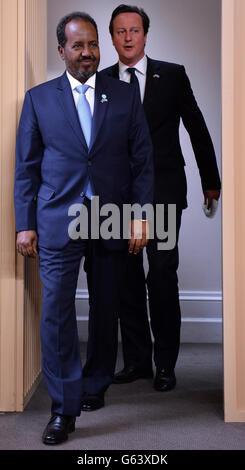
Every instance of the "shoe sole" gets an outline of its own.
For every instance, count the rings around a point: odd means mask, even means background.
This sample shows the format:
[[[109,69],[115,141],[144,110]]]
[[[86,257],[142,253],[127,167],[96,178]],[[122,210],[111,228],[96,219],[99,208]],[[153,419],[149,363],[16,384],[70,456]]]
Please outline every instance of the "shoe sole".
[[[163,392],[167,392],[173,390],[176,386],[176,384],[175,384],[171,386],[167,386],[166,388],[159,388],[155,386],[153,387],[156,391]]]
[[[104,407],[104,405],[100,406],[94,408],[86,409],[81,408],[81,411],[86,412],[90,412],[95,411]]]
[[[52,446],[62,444],[62,443],[67,441],[68,440],[68,436],[67,434],[66,438],[65,438],[61,441],[57,442],[47,441],[44,439],[42,439],[42,441],[45,445],[49,445]],[[75,425],[73,424],[68,428],[67,433],[69,434],[75,431]]]
[[[42,441],[45,445],[49,445],[52,446],[62,444],[62,443],[67,441],[68,439],[68,435],[66,438],[61,441],[57,442],[47,441],[43,439]]]

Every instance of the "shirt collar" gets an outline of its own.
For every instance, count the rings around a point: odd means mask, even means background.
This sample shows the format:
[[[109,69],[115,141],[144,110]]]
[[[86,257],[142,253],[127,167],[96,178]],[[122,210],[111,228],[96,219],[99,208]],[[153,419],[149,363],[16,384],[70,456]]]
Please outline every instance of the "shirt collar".
[[[66,70],[67,77],[70,83],[72,90],[75,90],[76,87],[82,84],[81,83],[76,79],[67,71]],[[95,89],[96,78],[96,74],[93,74],[85,83],[91,87],[91,88]]]
[[[143,75],[146,75],[147,67],[147,58],[145,54],[142,59],[139,61],[133,66],[137,71]],[[130,66],[126,65],[119,60],[119,72],[123,74],[129,67]]]

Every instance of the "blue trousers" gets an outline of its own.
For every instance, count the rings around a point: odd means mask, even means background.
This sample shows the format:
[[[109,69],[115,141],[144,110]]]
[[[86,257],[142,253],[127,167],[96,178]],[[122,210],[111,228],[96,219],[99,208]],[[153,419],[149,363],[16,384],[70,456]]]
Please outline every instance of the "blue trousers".
[[[52,250],[39,246],[39,267],[43,290],[42,316],[41,323],[42,369],[45,382],[52,401],[51,412],[61,414],[76,416],[80,416],[82,395],[86,393],[103,393],[112,382],[115,367],[117,351],[117,334],[120,275],[123,256],[122,252],[109,252],[100,247],[100,241],[71,240],[62,250]],[[90,259],[90,272],[91,280],[89,334],[87,360],[84,370],[85,372],[83,377],[75,308],[75,297],[81,259],[82,259],[91,243],[93,247]]]

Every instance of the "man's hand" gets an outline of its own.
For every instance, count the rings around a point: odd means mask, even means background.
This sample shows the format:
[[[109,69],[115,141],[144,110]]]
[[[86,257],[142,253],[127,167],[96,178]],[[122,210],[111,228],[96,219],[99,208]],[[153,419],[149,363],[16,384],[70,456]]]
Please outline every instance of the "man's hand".
[[[205,205],[208,200],[207,208],[210,209],[212,202],[213,199],[218,200],[220,196],[220,190],[205,190],[204,193],[204,203]]]
[[[17,251],[23,256],[27,256],[33,258],[37,257],[38,253],[37,252],[37,247],[38,237],[36,231],[32,230],[27,230],[29,231],[24,231],[18,232],[17,237],[16,245],[17,247]]]
[[[129,241],[129,253],[133,253],[136,254],[147,245],[149,238],[149,228],[148,221],[146,220],[144,221],[136,219],[131,221],[131,237]]]

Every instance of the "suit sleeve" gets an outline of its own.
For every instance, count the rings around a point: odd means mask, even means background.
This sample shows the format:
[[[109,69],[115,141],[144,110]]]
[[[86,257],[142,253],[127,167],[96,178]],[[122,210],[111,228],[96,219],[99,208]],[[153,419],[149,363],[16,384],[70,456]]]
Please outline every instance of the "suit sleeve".
[[[184,125],[190,137],[193,149],[199,170],[203,190],[211,190],[220,189],[221,185],[214,148],[210,135],[203,116],[198,106],[193,93],[190,82],[183,66],[181,66],[181,82],[180,109],[181,117]]]
[[[152,204],[153,200],[154,182],[153,157],[152,156],[152,144],[148,126],[138,91],[135,87],[133,87],[134,91],[129,135],[130,157],[130,164],[132,176],[132,204],[138,203],[142,206],[149,203]]]
[[[36,195],[40,186],[41,181],[40,172],[43,153],[43,145],[36,116],[33,105],[30,92],[27,92],[25,98],[23,106],[17,135],[16,148],[15,181],[14,195],[15,207],[16,231],[29,230],[36,230]]]

